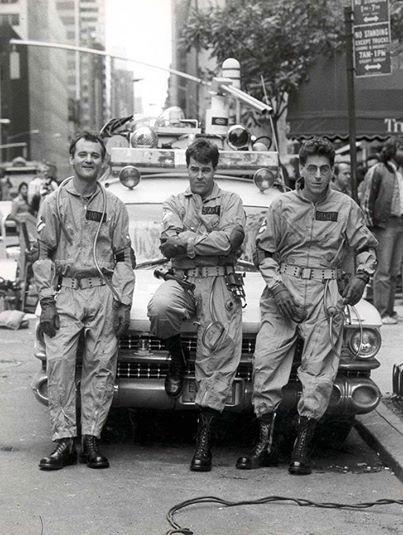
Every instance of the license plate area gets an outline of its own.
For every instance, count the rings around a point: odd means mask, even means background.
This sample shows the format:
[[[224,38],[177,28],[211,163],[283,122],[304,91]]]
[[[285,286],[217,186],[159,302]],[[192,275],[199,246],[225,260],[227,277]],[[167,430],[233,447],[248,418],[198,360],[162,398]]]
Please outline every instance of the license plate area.
[[[185,379],[182,394],[180,398],[180,402],[185,405],[190,404],[194,405],[196,396],[196,383],[193,378]],[[234,380],[231,390],[229,394],[226,399],[226,406],[235,406],[239,404],[242,398],[242,382],[240,381]]]

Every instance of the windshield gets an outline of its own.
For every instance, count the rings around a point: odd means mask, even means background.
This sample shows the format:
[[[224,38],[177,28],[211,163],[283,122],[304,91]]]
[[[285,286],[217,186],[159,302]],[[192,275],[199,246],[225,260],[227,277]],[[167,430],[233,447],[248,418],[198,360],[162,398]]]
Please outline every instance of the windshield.
[[[162,204],[126,204],[129,215],[129,231],[136,256],[137,264],[161,258],[161,252],[159,251],[162,214]],[[246,237],[243,246],[243,252],[239,260],[252,262],[252,253],[257,233],[263,222],[267,208],[259,207],[250,207],[246,206],[245,211],[247,216],[247,220],[245,232]]]

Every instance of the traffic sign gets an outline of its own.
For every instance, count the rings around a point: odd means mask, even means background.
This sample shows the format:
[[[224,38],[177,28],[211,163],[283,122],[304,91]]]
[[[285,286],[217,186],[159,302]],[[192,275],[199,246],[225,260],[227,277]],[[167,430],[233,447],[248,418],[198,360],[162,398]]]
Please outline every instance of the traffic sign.
[[[365,77],[369,76],[391,74],[391,66],[390,49],[391,37],[389,11],[389,0],[353,0],[354,20],[354,44],[355,72],[357,77]]]

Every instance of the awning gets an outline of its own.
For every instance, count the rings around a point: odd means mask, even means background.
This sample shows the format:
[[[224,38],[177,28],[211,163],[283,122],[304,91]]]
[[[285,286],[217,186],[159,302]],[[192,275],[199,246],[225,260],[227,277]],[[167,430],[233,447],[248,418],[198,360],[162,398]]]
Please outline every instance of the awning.
[[[329,58],[322,57],[312,66],[309,72],[309,80],[301,85],[297,92],[290,94],[287,120],[290,126],[288,137],[293,138],[303,138],[315,135],[325,136],[330,139],[348,139],[348,129],[346,65],[344,54],[339,53]],[[395,70],[391,75],[377,76],[372,76],[364,78],[355,78],[355,98],[357,139],[384,139],[392,135],[403,134],[403,70]]]

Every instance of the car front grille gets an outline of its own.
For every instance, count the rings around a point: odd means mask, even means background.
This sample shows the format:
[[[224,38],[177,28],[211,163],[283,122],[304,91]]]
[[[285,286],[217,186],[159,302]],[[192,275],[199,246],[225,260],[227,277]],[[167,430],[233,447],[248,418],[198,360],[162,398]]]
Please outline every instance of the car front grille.
[[[169,369],[169,360],[165,363],[153,363],[131,362],[124,362],[118,362],[117,373],[117,378],[122,379],[164,379]],[[249,381],[252,379],[252,368],[251,364],[241,364],[238,368],[236,375],[236,377]],[[193,376],[194,374],[194,362],[188,362],[187,373]]]
[[[146,351],[153,352],[166,351],[164,343],[158,338],[147,334],[145,335],[131,333],[121,338],[119,342],[119,348],[124,351]],[[181,339],[183,347],[187,350],[190,355],[194,355],[196,352],[197,339],[195,335],[182,335]],[[242,342],[242,354],[252,356],[255,349],[255,335],[244,336]]]

